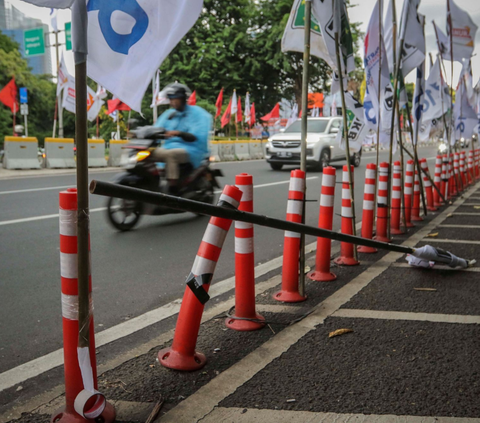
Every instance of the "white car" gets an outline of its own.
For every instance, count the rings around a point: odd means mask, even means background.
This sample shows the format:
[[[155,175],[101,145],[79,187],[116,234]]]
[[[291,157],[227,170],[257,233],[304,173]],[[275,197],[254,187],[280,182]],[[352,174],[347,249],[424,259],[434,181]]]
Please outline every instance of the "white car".
[[[321,117],[317,118],[308,118],[308,125],[306,153],[307,166],[311,166],[317,170],[321,170],[332,162],[346,160],[345,151],[341,149],[336,140],[337,134],[342,124],[342,117]],[[266,147],[266,160],[270,165],[273,170],[279,170],[285,165],[300,165],[301,139],[301,120],[299,119],[286,128],[284,132],[276,134],[269,138]],[[351,163],[356,167],[360,166],[362,150],[361,152],[351,154]]]

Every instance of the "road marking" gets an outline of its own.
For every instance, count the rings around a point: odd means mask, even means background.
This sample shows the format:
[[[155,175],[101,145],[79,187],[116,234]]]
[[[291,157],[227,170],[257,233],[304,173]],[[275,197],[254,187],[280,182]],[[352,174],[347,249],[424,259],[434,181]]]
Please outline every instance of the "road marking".
[[[480,229],[480,225],[460,225],[450,224],[446,224],[444,225],[439,225],[439,228],[456,228],[473,229]]]
[[[59,213],[55,214],[40,216],[28,218],[18,219],[6,221],[0,221],[0,226],[21,223],[29,222],[33,221],[44,220],[54,218],[59,218]],[[100,208],[90,209],[90,213],[108,210],[105,206]]]
[[[217,407],[200,421],[204,423],[231,422],[240,423],[249,423],[253,422],[272,423],[294,423],[335,422],[376,423],[477,423],[479,418],[451,417],[442,417],[397,415],[351,414],[344,414],[329,412],[319,412],[265,409],[239,408],[231,407],[233,408]]]
[[[53,214],[28,218],[18,219],[6,221],[0,221],[0,226],[13,224],[22,223],[33,221],[44,220],[54,218],[58,218],[59,214]],[[285,181],[281,181],[254,186],[254,188],[260,188],[277,185],[289,183],[291,181],[287,180]],[[90,212],[104,211],[108,208],[102,207],[101,208],[91,209]],[[53,189],[59,189],[71,187],[70,185],[66,187],[62,187],[46,188],[42,190]],[[318,176],[305,178],[308,180],[318,179]],[[214,193],[218,194],[223,191],[219,190]],[[13,193],[14,191],[4,192],[2,193]],[[28,190],[23,190],[22,192],[30,191]]]
[[[435,264],[433,268],[430,269],[433,270],[450,270],[458,272],[458,271],[465,272],[480,272],[480,267],[460,268],[452,268],[447,265],[437,264]],[[390,266],[392,267],[401,268],[408,268],[415,269],[415,267],[411,266],[407,263],[394,263]]]
[[[442,323],[469,324],[480,324],[480,316],[443,314],[429,313],[402,312],[394,311],[382,311],[358,309],[341,309],[332,314],[332,317],[357,318],[393,320],[424,321]]]
[[[444,243],[465,244],[480,245],[480,241],[468,240],[462,240],[448,239],[444,239],[430,238],[426,237],[425,240],[428,240],[428,242]]]
[[[181,421],[199,421],[207,417],[222,400],[233,393],[240,387],[261,371],[269,364],[301,339],[305,335],[313,330],[327,318],[338,310],[375,278],[388,269],[391,263],[399,259],[404,254],[395,252],[389,253],[315,307],[310,315],[299,322],[288,327],[212,380],[163,416],[162,423],[175,423]],[[464,202],[461,198],[458,203],[450,206],[400,245],[413,247],[437,226],[445,220],[448,214],[452,212]]]
[[[463,206],[476,206],[476,207],[480,206],[480,204],[476,203],[464,203]]]
[[[0,195],[12,194],[21,193],[52,190],[61,189],[65,189],[74,187],[73,183],[72,185],[62,186],[51,187],[39,188],[26,189],[20,190],[4,191],[0,191]]]
[[[261,304],[257,304],[256,307],[257,312],[276,313],[296,314],[300,314],[304,313],[308,311],[308,309],[304,307],[294,306],[289,305],[287,306],[283,305]]]
[[[451,217],[460,216],[480,216],[480,213],[476,213],[462,212],[454,212]]]

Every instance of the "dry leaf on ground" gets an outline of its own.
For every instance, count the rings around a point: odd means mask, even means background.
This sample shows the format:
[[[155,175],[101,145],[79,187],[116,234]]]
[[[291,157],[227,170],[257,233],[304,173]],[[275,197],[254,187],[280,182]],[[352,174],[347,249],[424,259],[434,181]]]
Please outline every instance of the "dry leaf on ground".
[[[352,329],[342,328],[329,333],[329,338],[336,337],[334,336],[339,336],[348,333],[353,332],[353,330]]]
[[[438,231],[437,233],[431,233],[426,236],[432,238],[439,236],[437,235],[439,235]]]

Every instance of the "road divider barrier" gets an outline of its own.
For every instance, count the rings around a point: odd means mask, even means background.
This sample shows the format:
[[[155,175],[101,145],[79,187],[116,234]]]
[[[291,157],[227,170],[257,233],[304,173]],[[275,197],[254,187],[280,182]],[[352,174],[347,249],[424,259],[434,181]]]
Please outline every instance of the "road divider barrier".
[[[333,226],[334,204],[336,176],[336,169],[330,166],[323,169],[323,173],[320,200],[318,227],[327,230],[332,230]],[[330,271],[331,259],[331,239],[327,238],[317,237],[317,244],[315,266],[315,270],[311,272],[307,275],[311,280],[323,282],[336,280],[337,276]]]
[[[404,201],[405,215],[405,223],[407,228],[411,228],[416,226],[411,222],[411,218],[413,203],[413,195],[414,173],[414,160],[408,160],[407,163],[405,175]]]
[[[102,139],[88,139],[88,167],[107,167],[107,161],[105,157],[105,141]]]
[[[122,156],[125,151],[125,146],[130,142],[126,140],[109,140],[109,148],[108,163],[107,161],[108,166],[117,167],[121,165],[122,161]]]
[[[238,160],[249,160],[251,157],[249,151],[249,141],[247,140],[236,140],[234,143],[234,148],[235,158]]]
[[[40,169],[40,164],[38,156],[38,141],[36,137],[22,137],[6,136],[4,140],[4,148],[3,167],[6,169]]]
[[[401,229],[401,209],[402,205],[401,194],[401,190],[402,170],[400,161],[395,161],[394,164],[392,182],[391,208],[390,231],[391,235],[401,235],[405,233],[405,231]]]
[[[44,142],[45,148],[45,168],[75,168],[76,166],[74,151],[74,138],[45,138]]]
[[[439,209],[434,205],[433,194],[433,190],[431,181],[429,177],[429,171],[427,161],[425,158],[419,159],[420,166],[424,172],[422,173],[423,179],[423,184],[425,192],[427,205],[427,211],[435,211]]]
[[[234,161],[235,159],[235,152],[234,141],[218,141],[219,150],[219,154],[221,161]]]
[[[285,231],[284,240],[282,279],[281,290],[273,295],[273,298],[278,301],[292,303],[304,301],[307,297],[299,292],[299,263],[300,241],[301,234],[297,232]],[[305,172],[299,170],[293,170],[291,174],[288,197],[286,220],[290,222],[301,223],[304,209]]]
[[[158,361],[165,367],[178,370],[189,371],[200,369],[205,365],[207,360],[205,355],[195,350],[205,303],[209,300],[208,292],[225,239],[233,220],[219,217],[211,217],[198,251],[190,274],[187,278],[187,284],[178,317],[173,342],[171,347],[158,351]],[[239,206],[242,195],[242,191],[236,187],[227,185],[225,186],[217,204],[228,209],[234,208],[236,210]]]
[[[389,242],[391,241],[388,235],[389,216],[388,199],[388,188],[389,168],[389,164],[386,162],[381,162],[379,168],[379,176],[377,198],[377,209],[376,232],[375,239],[384,242]]]
[[[255,304],[255,271],[254,248],[254,231],[253,224],[235,221],[235,315],[226,318],[226,326],[232,329],[240,331],[250,331],[260,329],[265,325],[263,317],[256,313]],[[236,176],[235,185],[243,192],[238,210],[253,213],[253,177],[245,172]]]
[[[375,197],[376,175],[376,164],[367,164],[366,168],[365,179],[362,222],[361,232],[362,238],[372,239],[373,235],[373,231],[375,208]],[[375,253],[378,251],[376,248],[364,246],[358,246],[356,251],[363,253]]]
[[[253,159],[263,159],[265,156],[264,148],[264,144],[266,144],[267,143],[262,140],[250,140],[248,146],[249,144],[249,150],[250,158]]]
[[[350,190],[350,183],[348,170],[348,166],[344,164],[343,169],[342,198],[341,215],[341,234],[353,235],[353,221],[352,204]],[[338,265],[352,266],[360,264],[354,255],[354,248],[356,248],[353,244],[346,242],[341,242],[340,255],[333,261]],[[351,164],[352,185],[354,180],[354,168]]]
[[[220,162],[221,160],[219,152],[219,141],[210,141],[209,145],[210,153],[210,160],[213,162]]]
[[[90,298],[89,317],[89,347],[79,347],[79,324],[78,319],[79,311],[77,257],[77,191],[74,187],[60,193],[59,199],[60,207],[59,213],[60,227],[60,258],[62,310],[64,353],[65,397],[66,404],[52,416],[52,422],[64,422],[62,423],[100,421],[108,423],[115,421],[115,411],[113,407],[98,390],[97,381],[96,358],[94,332],[92,289],[91,273],[89,277],[89,294]]]

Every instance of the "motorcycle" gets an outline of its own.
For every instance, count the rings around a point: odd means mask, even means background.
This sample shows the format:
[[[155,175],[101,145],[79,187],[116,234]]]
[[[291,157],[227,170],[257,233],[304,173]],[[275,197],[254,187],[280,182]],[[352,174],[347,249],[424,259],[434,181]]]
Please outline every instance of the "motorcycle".
[[[124,147],[128,152],[122,156],[122,164],[126,170],[115,177],[115,183],[126,186],[162,193],[169,194],[163,163],[156,162],[152,157],[152,153],[165,137],[165,129],[156,127],[140,128],[136,133],[141,138],[132,140],[130,144]],[[220,188],[216,178],[224,175],[219,169],[210,169],[209,160],[205,159],[198,168],[194,169],[190,163],[180,164],[180,175],[177,195],[180,197],[210,204],[214,203],[214,188]],[[111,197],[107,203],[107,214],[109,222],[117,229],[121,231],[128,231],[135,227],[142,215],[164,215],[184,212],[166,207]]]

